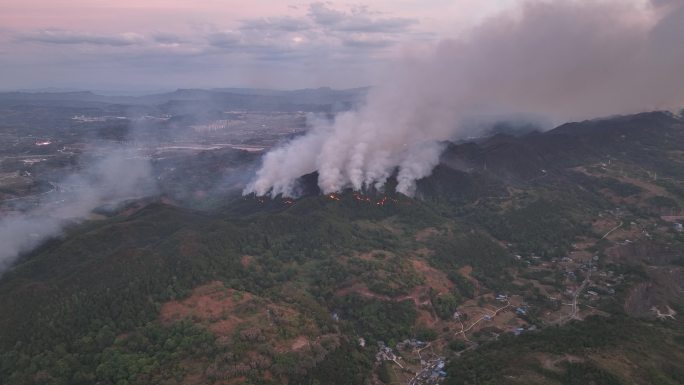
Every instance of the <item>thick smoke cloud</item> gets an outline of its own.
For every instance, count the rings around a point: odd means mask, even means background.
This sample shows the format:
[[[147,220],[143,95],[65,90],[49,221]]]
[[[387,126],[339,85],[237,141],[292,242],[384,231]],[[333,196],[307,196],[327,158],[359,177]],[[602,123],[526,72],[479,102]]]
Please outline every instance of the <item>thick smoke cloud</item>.
[[[409,195],[414,193],[416,180],[429,175],[440,156],[440,141],[460,139],[477,133],[464,122],[490,119],[494,116],[533,116],[553,123],[649,110],[681,108],[684,103],[684,7],[672,1],[645,4],[626,0],[584,1],[528,1],[515,11],[490,19],[457,40],[445,41],[429,49],[416,48],[370,91],[365,105],[357,110],[340,114],[331,122],[316,122],[309,133],[266,155],[261,168],[245,193],[293,196],[297,194],[296,179],[304,174],[318,170],[320,187],[326,193],[352,188],[382,187],[393,172],[397,171],[399,192]]]
[[[59,235],[68,224],[84,220],[94,208],[106,203],[112,203],[153,193],[155,189],[152,176],[152,170],[149,161],[132,150],[120,148],[98,148],[95,153],[104,155],[93,155],[83,160],[83,164],[88,164],[82,171],[72,174],[59,183],[59,190],[49,194],[34,208],[20,214],[13,214],[0,218],[0,275],[12,264],[20,254],[29,251],[47,239]]]

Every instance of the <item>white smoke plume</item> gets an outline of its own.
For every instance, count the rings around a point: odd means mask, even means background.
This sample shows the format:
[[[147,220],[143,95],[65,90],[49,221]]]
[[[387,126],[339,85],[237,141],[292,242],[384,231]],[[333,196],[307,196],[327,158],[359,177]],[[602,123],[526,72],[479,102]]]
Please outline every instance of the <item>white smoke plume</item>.
[[[305,174],[319,171],[318,185],[325,194],[346,189],[380,188],[396,170],[398,179],[397,192],[413,195],[416,180],[429,175],[439,159],[441,141],[461,139],[473,134],[462,122],[490,116],[527,115],[542,117],[553,123],[649,110],[681,108],[684,104],[684,8],[679,1],[657,1],[650,3],[628,0],[573,0],[553,1],[531,0],[524,3],[517,9],[487,20],[458,39],[444,41],[431,48],[413,48],[370,92],[364,106],[357,110],[338,114],[333,122],[317,122],[308,134],[268,153],[254,179],[244,194],[296,196],[296,179]]]
[[[66,225],[86,219],[93,209],[105,203],[112,203],[153,193],[155,189],[150,162],[132,149],[116,148],[98,148],[96,153],[105,155],[93,156],[81,161],[86,165],[82,170],[69,176],[59,183],[60,190],[47,195],[32,209],[25,212],[12,214],[0,218],[0,275],[23,253],[30,251],[47,239],[58,236]]]

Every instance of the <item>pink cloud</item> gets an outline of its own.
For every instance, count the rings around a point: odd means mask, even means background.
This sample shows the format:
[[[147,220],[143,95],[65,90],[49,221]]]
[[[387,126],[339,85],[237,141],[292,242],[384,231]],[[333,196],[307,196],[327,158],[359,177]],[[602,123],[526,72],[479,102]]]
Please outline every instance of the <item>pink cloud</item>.
[[[293,15],[300,14],[309,6],[309,2],[300,3],[295,6],[279,0],[252,0],[248,1],[228,0],[198,0],[194,1],[180,0],[122,0],[118,1],[88,0],[3,0],[0,4],[0,25],[6,28],[20,31],[34,29],[58,28],[84,30],[95,32],[121,32],[125,30],[145,31],[163,29],[172,31],[185,30],[188,25],[202,23],[230,26],[242,19]],[[494,2],[475,0],[430,0],[400,1],[376,0],[364,3],[374,11],[390,14],[394,17],[408,17],[428,20],[425,29],[443,29],[466,23],[519,0],[505,0]],[[324,3],[332,8],[344,9],[349,7],[349,2],[337,0]]]

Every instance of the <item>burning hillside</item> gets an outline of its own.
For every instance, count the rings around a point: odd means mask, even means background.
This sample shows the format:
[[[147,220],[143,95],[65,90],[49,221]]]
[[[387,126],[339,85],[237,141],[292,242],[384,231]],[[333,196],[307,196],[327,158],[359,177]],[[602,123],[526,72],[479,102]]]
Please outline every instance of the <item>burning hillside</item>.
[[[416,192],[416,181],[429,175],[438,163],[444,141],[459,140],[478,135],[484,128],[482,122],[511,119],[541,122],[546,126],[564,121],[638,112],[647,109],[679,109],[684,103],[684,78],[679,75],[684,65],[684,49],[681,44],[684,8],[672,1],[669,7],[650,6],[639,2],[610,0],[598,2],[524,2],[518,12],[510,12],[491,19],[476,28],[465,38],[447,41],[395,65],[386,78],[370,91],[365,105],[359,109],[338,114],[333,120],[313,121],[308,133],[265,155],[262,166],[244,193],[277,196],[299,196],[296,181],[300,176],[318,171],[317,185],[325,195],[349,188],[354,190],[381,189],[392,175],[396,174],[396,192],[409,196]]]

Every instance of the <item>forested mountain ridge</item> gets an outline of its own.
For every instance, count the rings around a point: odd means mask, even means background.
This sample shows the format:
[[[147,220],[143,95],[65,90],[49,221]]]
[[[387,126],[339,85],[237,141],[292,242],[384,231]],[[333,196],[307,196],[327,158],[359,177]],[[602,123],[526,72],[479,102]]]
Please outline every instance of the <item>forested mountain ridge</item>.
[[[109,218],[72,225],[63,236],[24,256],[0,280],[0,384],[345,384],[404,383],[426,370],[420,359],[446,361],[446,384],[675,384],[684,383],[684,329],[679,318],[684,311],[684,234],[678,230],[684,197],[684,124],[678,116],[657,112],[563,125],[551,131],[520,136],[498,135],[476,143],[449,145],[433,175],[420,181],[416,200],[392,192],[342,193],[329,196],[308,195],[296,200],[234,197],[217,213],[195,211],[156,201],[137,211],[123,211]],[[393,349],[403,367],[379,354],[378,342]],[[409,339],[431,344],[420,357]]]

